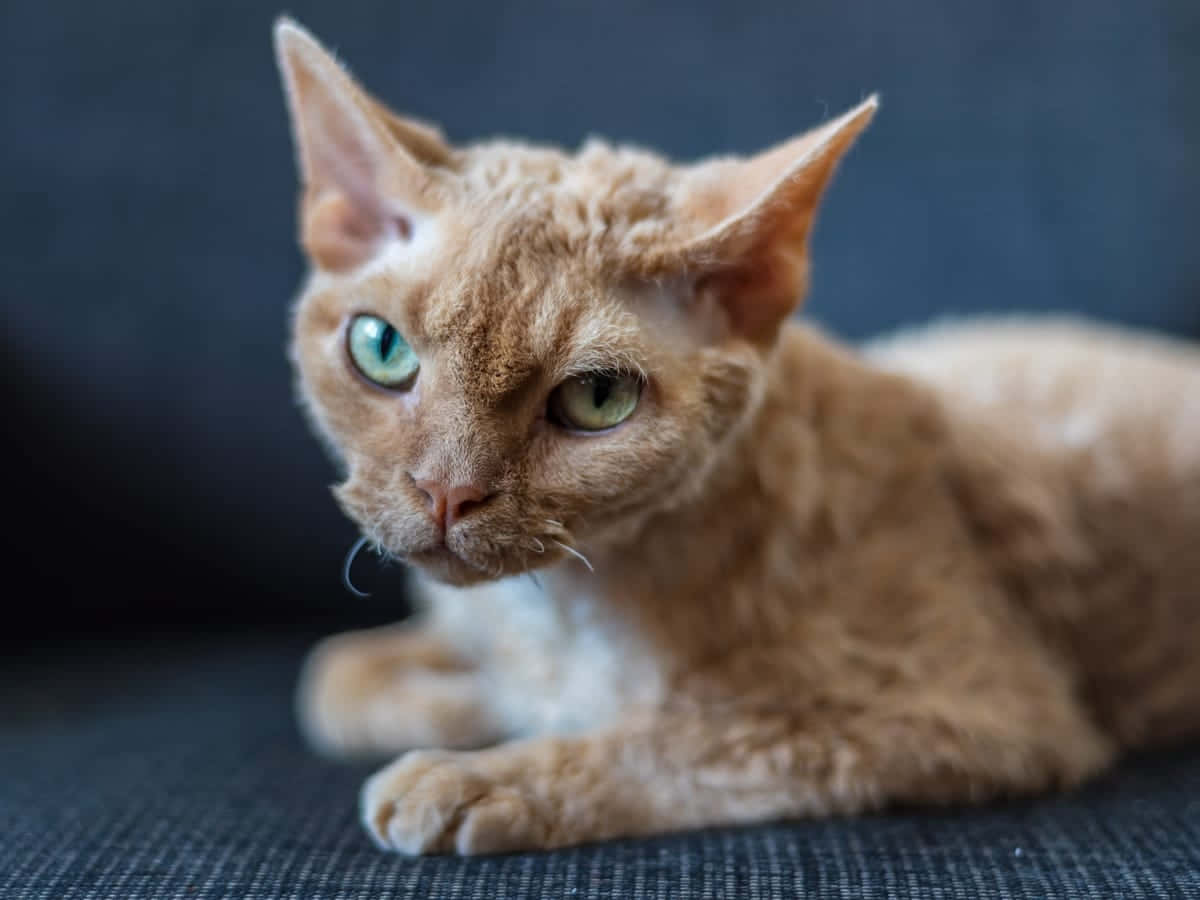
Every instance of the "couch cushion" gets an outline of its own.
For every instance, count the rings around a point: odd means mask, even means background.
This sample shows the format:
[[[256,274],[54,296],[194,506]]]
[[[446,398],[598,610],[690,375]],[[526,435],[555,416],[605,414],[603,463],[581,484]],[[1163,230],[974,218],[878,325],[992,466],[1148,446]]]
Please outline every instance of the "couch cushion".
[[[365,768],[334,765],[309,755],[295,734],[289,698],[305,642],[294,638],[163,640],[28,650],[6,661],[0,679],[0,896],[12,900],[189,898],[566,897],[706,897],[1086,898],[1200,896],[1200,752],[1157,754],[1137,760],[1076,794],[976,811],[876,815],[854,820],[801,822],[626,841],[550,853],[464,860],[449,858],[407,859],[375,851],[357,825],[354,803]]]

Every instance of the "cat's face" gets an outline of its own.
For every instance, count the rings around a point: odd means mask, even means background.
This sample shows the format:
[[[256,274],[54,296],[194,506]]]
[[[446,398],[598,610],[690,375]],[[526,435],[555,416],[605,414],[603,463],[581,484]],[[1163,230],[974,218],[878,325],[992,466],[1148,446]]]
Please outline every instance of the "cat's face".
[[[430,129],[392,115],[367,97],[306,34],[284,23],[276,30],[304,178],[303,240],[314,270],[296,308],[293,348],[303,396],[320,430],[345,462],[348,478],[336,491],[344,510],[381,546],[442,579],[459,585],[536,569],[574,552],[593,553],[636,535],[650,517],[695,495],[728,442],[753,411],[775,332],[804,289],[807,232],[817,198],[838,156],[869,117],[873,104],[748,163],[726,160],[678,168],[651,154],[591,144],[575,155],[501,142],[454,150]]]
[[[294,342],[305,395],[348,467],[348,480],[336,490],[344,509],[376,542],[456,584],[535,568],[564,556],[567,546],[587,552],[597,541],[627,532],[647,515],[685,495],[748,410],[760,363],[748,346],[713,351],[679,310],[673,287],[627,278],[618,266],[589,265],[553,235],[539,248],[529,248],[530,231],[546,228],[536,205],[517,217],[491,222],[468,204],[414,224],[411,242],[395,241],[379,264],[347,276],[318,278],[299,304]],[[380,387],[364,371],[383,375],[384,342],[393,360],[403,352],[398,387]]]

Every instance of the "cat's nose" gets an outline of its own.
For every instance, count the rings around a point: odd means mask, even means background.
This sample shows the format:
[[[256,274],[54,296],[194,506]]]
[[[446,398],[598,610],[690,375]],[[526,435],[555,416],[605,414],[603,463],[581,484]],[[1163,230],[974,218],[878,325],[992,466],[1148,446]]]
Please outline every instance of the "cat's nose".
[[[458,522],[461,518],[482,505],[490,495],[478,485],[466,484],[449,487],[441,482],[430,479],[414,480],[415,486],[424,496],[428,510],[435,523],[444,534]]]

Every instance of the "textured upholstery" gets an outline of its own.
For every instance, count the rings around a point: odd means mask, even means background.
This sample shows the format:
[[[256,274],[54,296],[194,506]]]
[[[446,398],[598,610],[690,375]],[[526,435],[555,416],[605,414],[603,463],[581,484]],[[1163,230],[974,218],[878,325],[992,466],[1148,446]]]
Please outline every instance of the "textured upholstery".
[[[288,700],[303,644],[294,640],[226,640],[205,643],[141,642],[104,651],[60,650],[5,664],[0,705],[0,897],[10,900],[154,900],[173,898],[264,900],[531,897],[564,898],[946,898],[950,900],[1025,900],[1200,897],[1200,752],[1160,754],[1139,759],[1076,794],[976,811],[895,813],[854,820],[806,822],[710,831],[545,853],[466,861],[447,857],[410,860],[377,852],[358,828],[354,808],[357,786],[368,769],[332,764],[307,754],[294,733]]]

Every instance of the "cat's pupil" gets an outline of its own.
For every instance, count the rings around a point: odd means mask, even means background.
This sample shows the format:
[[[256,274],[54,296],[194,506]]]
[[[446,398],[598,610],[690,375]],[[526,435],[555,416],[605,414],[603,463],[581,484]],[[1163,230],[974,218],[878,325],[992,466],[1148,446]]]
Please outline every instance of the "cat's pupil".
[[[397,336],[397,332],[392,326],[388,325],[383,330],[379,339],[379,353],[381,359],[386,360],[395,344]]]
[[[602,408],[607,401],[610,395],[612,387],[612,380],[608,378],[595,378],[593,384],[593,400],[594,406],[598,409]]]

